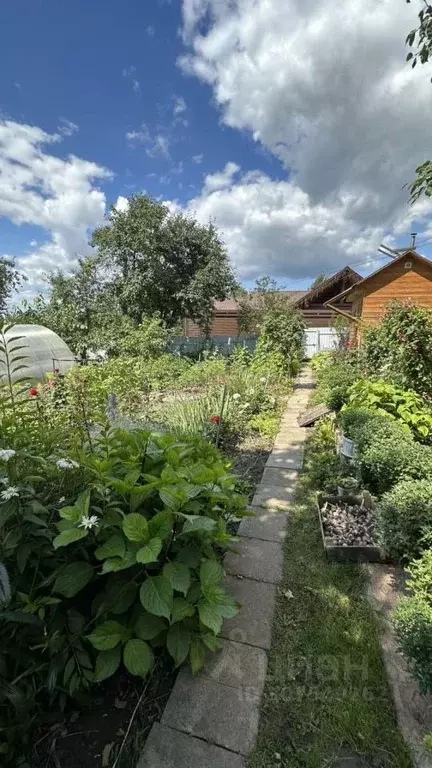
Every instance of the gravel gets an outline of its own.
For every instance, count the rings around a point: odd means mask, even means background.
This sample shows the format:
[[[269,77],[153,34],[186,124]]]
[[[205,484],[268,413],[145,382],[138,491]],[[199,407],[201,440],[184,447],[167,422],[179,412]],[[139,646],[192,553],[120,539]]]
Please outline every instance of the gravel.
[[[321,515],[325,537],[332,540],[333,545],[342,546],[373,546],[375,542],[374,539],[374,520],[372,510],[362,505],[350,505],[346,503],[335,503],[325,502],[321,509]]]

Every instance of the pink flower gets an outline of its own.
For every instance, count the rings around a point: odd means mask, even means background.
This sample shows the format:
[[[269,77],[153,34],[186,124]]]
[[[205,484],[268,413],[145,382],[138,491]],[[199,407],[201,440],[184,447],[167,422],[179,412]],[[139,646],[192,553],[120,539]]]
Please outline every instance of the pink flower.
[[[29,398],[30,397],[37,397],[38,395],[38,389],[35,387],[31,387],[28,391]]]

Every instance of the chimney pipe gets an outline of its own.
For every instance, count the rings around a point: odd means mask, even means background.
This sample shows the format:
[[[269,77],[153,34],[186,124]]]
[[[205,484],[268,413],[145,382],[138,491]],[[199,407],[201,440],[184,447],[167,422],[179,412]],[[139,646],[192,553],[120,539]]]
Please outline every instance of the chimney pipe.
[[[411,242],[410,247],[413,249],[415,249],[415,244],[417,233],[411,233]]]

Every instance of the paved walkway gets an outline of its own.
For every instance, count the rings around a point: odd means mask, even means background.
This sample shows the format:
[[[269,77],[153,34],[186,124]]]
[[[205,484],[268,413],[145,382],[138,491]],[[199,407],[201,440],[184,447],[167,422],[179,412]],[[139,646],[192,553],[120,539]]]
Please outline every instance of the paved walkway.
[[[277,586],[282,578],[283,548],[287,515],[303,460],[303,446],[307,431],[298,427],[297,416],[306,409],[313,381],[308,368],[297,377],[294,393],[289,400],[275,444],[252,502],[256,516],[242,519],[239,529],[238,554],[229,553],[225,559],[226,587],[243,604],[239,614],[225,623],[222,631],[223,645],[222,651],[213,655],[201,675],[194,677],[186,670],[180,671],[164,712],[161,722],[153,725],[137,768],[244,768],[246,759],[255,744],[258,728],[260,702],[267,670],[267,653],[271,644],[271,632]]]

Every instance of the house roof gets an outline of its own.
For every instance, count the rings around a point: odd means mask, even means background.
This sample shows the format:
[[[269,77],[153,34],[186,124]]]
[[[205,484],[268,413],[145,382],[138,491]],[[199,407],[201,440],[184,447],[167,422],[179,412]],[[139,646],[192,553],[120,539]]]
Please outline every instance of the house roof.
[[[215,301],[214,305],[214,309],[215,313],[229,313],[236,314],[239,308],[240,302],[234,299],[229,299],[222,301]],[[293,290],[291,291],[278,291],[278,293],[282,293],[292,299],[297,300],[307,293],[307,291],[297,291]],[[249,296],[253,296],[253,292],[250,292]]]
[[[304,307],[311,303],[317,302],[322,294],[327,292],[334,285],[343,280],[351,282],[353,286],[362,280],[362,276],[350,267],[346,266],[333,275],[320,283],[316,286],[303,293],[296,301],[296,307]]]
[[[410,249],[404,249],[399,255],[384,265],[342,292],[341,293],[325,302],[324,306],[331,306],[334,302],[343,300],[346,301],[347,297],[353,290],[361,287],[362,289],[373,278],[386,270],[394,264],[399,262],[408,255],[431,268],[432,270],[432,262],[414,250]]]

